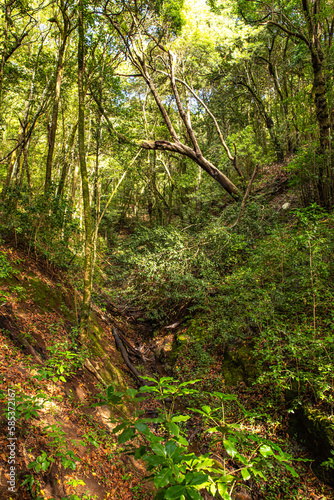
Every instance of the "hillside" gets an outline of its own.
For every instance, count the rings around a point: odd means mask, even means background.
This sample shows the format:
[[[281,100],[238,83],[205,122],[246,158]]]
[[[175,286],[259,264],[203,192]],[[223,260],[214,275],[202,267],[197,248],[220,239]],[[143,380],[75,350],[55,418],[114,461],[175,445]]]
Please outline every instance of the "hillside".
[[[110,326],[97,312],[92,315],[90,326],[91,341],[86,354],[81,354],[75,341],[76,291],[64,281],[64,275],[26,255],[23,250],[1,246],[1,306],[0,313],[1,357],[1,483],[0,498],[72,498],[71,494],[75,492],[78,498],[108,498],[133,499],[141,491],[140,480],[143,475],[125,460],[111,431],[114,426],[109,420],[113,413],[107,405],[94,406],[100,393],[112,382],[118,389],[133,382],[124,369],[123,362],[115,348]],[[8,456],[5,449],[8,438],[7,419],[4,413],[8,400],[8,390],[14,390],[16,404],[15,443],[16,493],[8,492],[7,483]],[[42,472],[28,466],[36,461],[42,464]],[[145,487],[139,498],[152,498],[145,495]],[[88,355],[89,362],[83,357]]]
[[[334,77],[334,0],[104,0],[4,0],[0,10],[0,500],[334,500]]]
[[[14,390],[17,408],[15,436],[17,440],[15,449],[17,494],[12,498],[97,498],[152,499],[153,485],[142,481],[147,470],[144,463],[124,455],[124,445],[119,444],[111,431],[122,419],[122,411],[133,412],[133,405],[128,401],[122,410],[106,401],[95,406],[110,384],[121,391],[129,387],[138,387],[138,380],[126,367],[124,360],[116,349],[111,327],[116,327],[123,336],[123,343],[141,375],[158,376],[174,375],[182,381],[198,378],[203,398],[193,400],[191,404],[200,405],[210,400],[203,395],[221,389],[236,398],[252,416],[247,425],[250,431],[272,440],[294,459],[301,458],[315,459],[316,468],[326,457],[327,443],[323,434],[325,427],[312,427],[305,417],[292,418],[290,399],[298,401],[298,392],[292,386],[278,406],[274,387],[266,379],[258,385],[253,385],[263,367],[270,373],[270,365],[260,364],[254,353],[256,322],[242,334],[244,328],[239,311],[239,336],[234,335],[230,342],[214,340],[219,311],[236,284],[229,285],[229,280],[239,278],[233,275],[229,253],[225,257],[229,272],[223,283],[224,295],[212,274],[209,289],[199,275],[199,279],[180,290],[178,261],[180,249],[184,258],[189,249],[195,254],[190,240],[176,252],[177,261],[171,260],[171,268],[157,269],[154,281],[146,276],[140,255],[151,265],[168,249],[169,256],[180,243],[176,234],[151,231],[139,235],[129,234],[126,239],[135,238],[135,250],[122,237],[121,244],[127,253],[119,261],[117,248],[104,267],[109,288],[101,283],[94,296],[100,307],[94,306],[90,321],[88,347],[82,350],[77,340],[77,318],[80,295],[66,279],[66,274],[41,258],[7,244],[1,247],[1,367],[2,411],[8,401],[8,389]],[[295,462],[293,466],[299,475],[290,475],[285,469],[272,469],[272,478],[264,482],[247,481],[244,487],[237,487],[232,495],[234,499],[289,498],[331,499],[333,494],[313,473],[308,462]],[[209,452],[211,457],[224,457],[221,445],[211,446],[203,421],[193,416],[184,434],[190,442],[189,449],[197,454]],[[253,258],[257,263],[257,277],[261,275],[257,253],[264,245],[271,254],[273,236],[264,231],[261,238],[257,237],[247,258],[250,266]],[[252,228],[251,220],[259,216],[250,205],[246,210],[244,227]],[[160,403],[152,399],[142,407],[149,416],[156,413]],[[234,403],[225,409],[230,422],[241,417]],[[5,450],[7,419],[3,413],[1,420],[2,443]],[[141,294],[134,300],[134,276],[140,279]],[[210,226],[197,241],[199,245],[208,230],[211,244],[215,245]],[[2,474],[2,496],[7,494],[6,476]],[[330,474],[323,476],[325,468],[317,474],[330,484]],[[135,267],[130,265],[133,251],[137,255]],[[0,457],[5,471],[7,458],[4,452]],[[326,414],[326,405],[317,405],[321,413]],[[182,403],[177,412],[188,412]],[[242,253],[246,263],[243,244],[237,251]],[[172,238],[167,247],[162,238]],[[289,299],[289,285],[287,281],[285,293]],[[224,316],[232,317],[224,305]],[[296,428],[304,427],[304,433],[298,434]],[[206,252],[209,257],[211,250],[207,241]],[[208,299],[212,304],[202,309]],[[236,309],[238,303],[227,301]],[[114,276],[118,280],[110,289]],[[144,302],[140,299],[146,287]],[[250,300],[243,292],[242,300]],[[287,217],[282,213],[284,227]],[[129,292],[125,283],[132,284]],[[233,253],[237,249],[232,241]],[[311,400],[306,392],[306,402]]]

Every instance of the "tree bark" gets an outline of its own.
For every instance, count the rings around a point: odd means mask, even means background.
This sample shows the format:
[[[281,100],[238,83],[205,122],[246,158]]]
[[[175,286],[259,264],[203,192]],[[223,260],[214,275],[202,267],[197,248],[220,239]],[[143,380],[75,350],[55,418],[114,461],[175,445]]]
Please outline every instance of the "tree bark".
[[[67,39],[67,34],[66,37],[62,40],[58,56],[56,75],[56,81],[54,91],[54,101],[53,105],[51,125],[48,138],[49,144],[46,166],[45,182],[44,191],[45,193],[49,191],[51,185],[52,175],[52,166],[55,143],[57,128],[59,106],[61,86],[62,82],[63,70],[63,63],[64,55]]]
[[[62,197],[65,185],[65,182],[68,175],[69,167],[69,155],[71,154],[74,144],[76,134],[78,125],[78,121],[73,125],[72,130],[70,136],[68,140],[68,144],[64,155],[64,161],[61,173],[61,175],[57,191],[57,195],[58,197]]]
[[[110,120],[97,96],[92,91],[92,95],[102,114],[105,117],[109,134],[113,137],[117,137],[120,141],[137,145],[144,149],[151,150],[169,151],[178,153],[188,157],[195,162],[226,190],[231,197],[237,201],[241,198],[241,194],[237,187],[222,172],[203,156],[201,152],[197,154],[194,149],[180,142],[174,131],[175,142],[171,142],[163,140],[157,141],[146,141],[148,140],[132,142],[122,134],[120,134],[114,129]],[[160,103],[161,107],[166,112],[162,115],[168,114],[160,101],[159,97],[155,92],[155,100]]]
[[[241,195],[238,189],[226,176],[201,154],[197,154],[191,147],[187,146],[180,142],[176,143],[162,140],[154,141],[145,141],[140,142],[140,146],[145,149],[167,151],[175,152],[188,157],[196,163],[226,190],[231,197],[237,201],[240,199]]]
[[[78,100],[79,104],[78,121],[78,133],[79,161],[82,184],[82,190],[85,232],[85,249],[84,272],[84,288],[81,308],[80,327],[80,340],[84,345],[87,340],[87,335],[90,307],[93,270],[93,228],[90,203],[90,198],[88,176],[85,154],[85,110],[83,81],[84,71],[84,17],[83,0],[79,0],[78,11]]]
[[[314,99],[319,130],[320,140],[320,150],[323,155],[327,151],[329,143],[329,130],[330,126],[329,121],[329,117],[325,86],[325,80],[323,72],[323,57],[322,52],[318,50],[319,51],[312,50],[311,54],[313,73],[313,83]]]

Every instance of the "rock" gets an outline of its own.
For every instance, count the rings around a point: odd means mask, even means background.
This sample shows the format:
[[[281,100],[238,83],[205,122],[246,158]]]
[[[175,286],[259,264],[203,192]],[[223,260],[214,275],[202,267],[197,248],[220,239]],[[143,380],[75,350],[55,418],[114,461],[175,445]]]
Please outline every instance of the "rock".
[[[281,210],[288,210],[290,208],[291,204],[290,202],[287,202],[283,204],[281,208],[283,209]]]
[[[257,373],[253,353],[251,348],[245,345],[243,345],[233,351],[234,352],[226,352],[222,364],[221,372],[227,386],[234,386],[243,382],[247,384],[252,383],[256,379]]]

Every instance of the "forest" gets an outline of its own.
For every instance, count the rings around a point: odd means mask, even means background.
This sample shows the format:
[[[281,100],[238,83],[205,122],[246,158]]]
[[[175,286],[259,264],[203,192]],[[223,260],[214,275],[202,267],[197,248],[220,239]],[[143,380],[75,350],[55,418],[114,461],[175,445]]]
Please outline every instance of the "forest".
[[[334,500],[334,162],[333,141],[334,109],[334,0],[2,0],[0,9],[0,315],[0,500],[278,500]]]

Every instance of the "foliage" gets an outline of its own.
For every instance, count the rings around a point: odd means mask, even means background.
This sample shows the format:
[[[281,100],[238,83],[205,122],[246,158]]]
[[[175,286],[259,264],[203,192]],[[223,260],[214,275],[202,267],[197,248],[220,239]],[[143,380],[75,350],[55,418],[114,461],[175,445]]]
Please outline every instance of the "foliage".
[[[167,24],[170,30],[176,34],[180,33],[185,22],[182,11],[184,0],[155,0],[155,9],[157,13],[162,17],[163,24],[165,25]]]
[[[12,276],[16,271],[12,266],[11,262],[7,259],[6,255],[4,252],[0,252],[0,279],[4,280],[4,281]],[[0,292],[0,300],[6,302],[9,295],[9,292],[1,289]]]
[[[36,480],[32,474],[27,474],[29,475],[26,475],[24,480],[21,484],[21,486],[26,486],[26,487],[32,496],[33,500],[41,500],[44,498],[41,494],[41,489],[40,482]]]
[[[80,352],[76,351],[76,345],[73,350],[72,341],[66,340],[62,342],[57,342],[52,345],[46,347],[50,355],[42,367],[40,366],[37,367],[37,375],[34,377],[39,380],[50,379],[55,383],[59,381],[66,382],[66,377],[69,377],[74,374],[77,368],[81,366],[85,358],[86,354],[84,350]]]
[[[316,202],[330,211],[333,207],[333,140],[332,136],[334,91],[331,75],[334,65],[332,5],[316,0],[312,3],[283,0],[264,4],[251,0],[197,0],[106,1],[103,6],[87,1],[52,2],[39,3],[22,0],[5,2],[0,8],[1,55],[0,88],[0,236],[25,248],[48,264],[71,273],[80,288],[84,274],[84,292],[80,328],[81,339],[85,344],[93,278],[106,287],[113,303],[138,310],[138,321],[149,321],[154,328],[182,320],[184,339],[176,338],[172,354],[181,378],[193,369],[206,376],[215,359],[226,362],[247,343],[247,354],[257,366],[257,387],[271,384],[273,395],[286,398],[291,412],[306,399],[333,413],[333,228],[334,216],[309,203]],[[187,455],[183,424],[164,413],[162,419],[164,438],[157,441],[135,420],[124,432],[148,441],[146,456],[162,462],[152,466],[163,495],[199,497],[196,476],[220,484],[224,497],[235,479],[242,479],[259,460],[279,462],[280,452],[245,437],[240,429],[230,427],[225,448],[241,465],[224,484],[225,472],[210,471],[212,464]],[[272,161],[287,164],[292,199],[297,192],[305,209],[282,214],[267,202],[266,194],[250,197],[241,219],[235,227],[241,203],[230,204],[221,189],[225,175],[236,188],[233,196],[241,200],[255,163],[263,167],[253,187],[253,194],[262,175],[267,187],[280,165],[268,166]],[[85,355],[72,343],[54,343],[44,367],[37,367],[36,379],[64,383],[82,363]],[[0,278],[8,289],[0,291],[0,306],[7,301],[9,290],[25,300],[25,287],[11,284],[15,269],[4,253],[0,253]],[[21,396],[17,410],[23,422],[35,416],[40,408],[38,399]],[[47,471],[56,455],[42,452],[31,468]],[[77,40],[82,44],[82,86],[78,100]],[[237,446],[258,448],[251,466]],[[84,189],[80,189],[79,156],[88,167],[80,171]],[[107,398],[115,403],[122,398],[110,390]],[[85,439],[96,447],[100,441],[87,433]],[[215,408],[207,413],[207,419],[220,413]],[[26,485],[39,491],[29,478]],[[165,379],[169,392],[175,386]],[[56,445],[62,452],[61,434]],[[77,13],[82,12],[82,23],[77,21]]]
[[[73,215],[73,210],[68,202],[53,195],[37,195],[33,199],[25,189],[12,189],[7,194],[5,203],[0,204],[0,210],[2,214],[0,229],[2,233],[11,234],[48,260],[48,261],[61,267],[68,268],[73,262],[75,255],[80,252],[81,246],[80,229],[77,221]]]
[[[38,418],[38,411],[43,409],[44,405],[47,400],[44,393],[41,392],[33,396],[29,396],[28,394],[23,394],[23,393],[16,395],[15,404],[15,413],[13,421],[15,426],[15,422],[19,422],[20,425],[24,425],[29,420],[33,418]],[[8,419],[9,413],[13,413],[6,408],[5,413]]]
[[[188,500],[201,498],[199,490],[205,489],[214,496],[217,492],[225,499],[229,499],[236,483],[246,481],[252,477],[266,478],[265,470],[271,467],[271,463],[276,461],[284,466],[295,476],[297,475],[289,463],[291,459],[279,446],[246,431],[238,424],[228,422],[225,417],[225,406],[237,398],[233,395],[214,392],[213,395],[219,403],[214,409],[207,405],[199,409],[188,409],[203,416],[205,427],[205,434],[211,436],[211,445],[222,442],[226,453],[220,462],[210,458],[210,454],[200,455],[188,451],[189,443],[185,436],[184,423],[190,419],[189,415],[178,414],[175,409],[176,402],[181,397],[198,394],[191,386],[199,381],[193,380],[181,383],[169,377],[163,377],[159,381],[146,377],[151,384],[140,388],[140,390],[129,389],[126,394],[131,398],[144,399],[152,395],[163,404],[159,416],[153,419],[143,418],[140,411],[134,418],[127,418],[114,428],[114,433],[122,431],[117,437],[120,444],[130,441],[136,446],[128,446],[128,452],[144,460],[158,490],[155,499],[172,499]],[[108,386],[107,397],[112,404],[118,404],[125,395],[114,391],[113,386]],[[152,424],[160,424],[161,432],[157,435],[151,431]],[[240,406],[244,413],[248,413]]]
[[[73,451],[69,448],[65,438],[66,434],[61,428],[61,424],[53,424],[43,428],[49,440],[47,445],[53,450],[50,452],[42,451],[42,453],[33,461],[28,464],[28,468],[33,469],[38,473],[41,471],[46,472],[55,460],[59,460],[61,464],[65,469],[70,468],[75,471],[76,467],[76,461],[80,459],[75,456]]]
[[[221,276],[242,261],[252,238],[265,232],[272,219],[255,203],[247,208],[242,228],[247,227],[246,239],[242,230],[233,232],[226,227],[222,218],[205,220],[187,230],[173,226],[149,228],[142,226],[138,228],[126,239],[120,240],[120,247],[116,248],[110,257],[110,262],[114,265],[106,270],[117,287],[118,283],[127,282],[126,290],[121,290],[118,286],[116,294],[122,294],[127,301],[133,301],[136,305],[151,304],[149,318],[156,321],[162,321],[179,308],[187,305],[192,311],[200,309],[207,310],[213,293],[221,284]],[[237,210],[228,210],[224,216],[225,220],[234,221],[237,216]],[[261,211],[263,219],[260,223],[258,218]]]
[[[247,337],[254,347],[260,376],[258,383],[275,382],[278,392],[292,389],[301,398],[314,396],[332,407],[332,377],[333,355],[331,305],[333,298],[332,282],[334,241],[332,236],[333,218],[315,205],[296,211],[290,225],[280,223],[276,214],[261,209],[258,203],[249,204],[239,225],[232,231],[224,225],[235,222],[238,211],[237,207],[225,210],[221,218],[201,223],[185,230],[174,227],[138,228],[114,250],[111,260],[116,293],[126,301],[150,309],[149,319],[160,323],[183,308],[185,313],[197,311],[204,320],[194,328],[188,326],[187,341],[178,350],[176,357],[177,365],[185,370],[188,363],[182,363],[183,354],[194,359],[197,372],[206,370],[212,361],[212,352],[225,352],[225,345],[243,342]],[[125,289],[116,285],[121,282],[128,282]]]
[[[255,343],[255,352],[259,353],[257,359],[262,371],[261,381],[275,382],[279,391],[293,387],[297,389],[299,395],[311,392],[314,396],[332,405],[332,373],[333,355],[331,305],[333,298],[333,291],[331,286],[333,270],[332,259],[334,244],[332,234],[333,218],[314,205],[306,209],[297,211],[295,221],[288,226],[278,226],[272,230],[270,234],[256,243],[256,247],[243,264],[234,269],[230,275],[225,277],[223,292],[214,297],[211,304],[214,310],[215,326],[211,331],[216,343],[225,342],[233,337],[236,330],[240,339],[252,336]],[[224,311],[222,316],[216,311]]]
[[[0,277],[1,279],[5,279],[11,276],[13,272],[13,268],[11,264],[6,257],[6,254],[2,252],[0,254]]]

